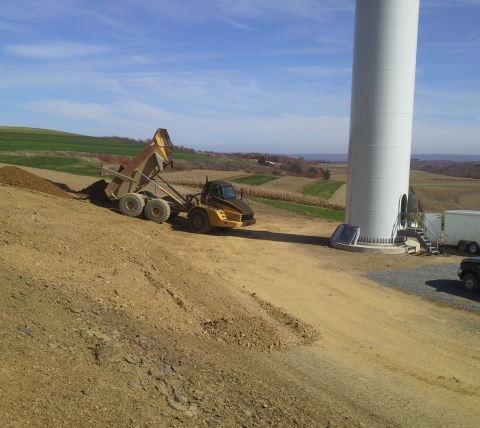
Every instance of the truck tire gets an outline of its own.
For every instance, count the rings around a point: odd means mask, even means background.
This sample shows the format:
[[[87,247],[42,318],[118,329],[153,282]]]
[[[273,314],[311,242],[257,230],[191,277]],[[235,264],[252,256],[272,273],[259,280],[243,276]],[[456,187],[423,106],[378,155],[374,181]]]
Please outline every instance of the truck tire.
[[[209,233],[212,229],[212,227],[209,220],[208,215],[203,209],[194,209],[190,214],[188,218],[189,224],[190,229],[195,233],[199,233],[204,234]]]
[[[171,213],[169,204],[165,201],[161,199],[152,199],[147,202],[144,213],[147,219],[158,223],[162,223],[168,219]]]
[[[465,241],[461,240],[462,241],[459,241],[457,245],[458,249],[458,250],[463,252],[467,251],[467,243]]]
[[[476,242],[472,242],[468,244],[468,251],[473,254],[477,254],[479,251],[479,246]]]
[[[468,273],[462,278],[463,286],[465,290],[475,292],[479,290],[479,283],[478,279],[476,275],[472,273]]]
[[[134,193],[127,193],[120,199],[119,206],[121,212],[126,215],[132,217],[136,217],[141,214],[145,204],[145,202],[142,196],[138,194]]]

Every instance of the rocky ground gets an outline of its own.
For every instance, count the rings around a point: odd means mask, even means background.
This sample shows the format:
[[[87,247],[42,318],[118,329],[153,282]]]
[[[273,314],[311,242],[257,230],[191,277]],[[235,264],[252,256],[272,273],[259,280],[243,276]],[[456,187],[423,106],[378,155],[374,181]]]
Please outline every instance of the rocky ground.
[[[479,316],[439,305],[417,297],[381,287],[360,275],[372,271],[453,263],[462,257],[386,256],[344,253],[328,247],[328,239],[337,224],[276,211],[255,203],[257,225],[244,230],[216,231],[206,237],[190,233],[184,216],[163,225],[123,216],[102,196],[104,181],[39,170],[5,167],[0,170],[0,413],[5,427],[190,427],[372,427],[475,426],[479,419],[480,359]]]

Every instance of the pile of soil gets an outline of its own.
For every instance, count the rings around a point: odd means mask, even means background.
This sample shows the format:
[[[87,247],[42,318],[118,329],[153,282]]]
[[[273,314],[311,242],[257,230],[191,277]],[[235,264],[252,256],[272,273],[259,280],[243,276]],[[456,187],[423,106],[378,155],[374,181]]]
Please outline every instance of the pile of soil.
[[[36,191],[64,198],[73,198],[73,195],[63,190],[51,182],[28,172],[20,168],[13,166],[6,166],[0,169],[0,183],[12,186]]]

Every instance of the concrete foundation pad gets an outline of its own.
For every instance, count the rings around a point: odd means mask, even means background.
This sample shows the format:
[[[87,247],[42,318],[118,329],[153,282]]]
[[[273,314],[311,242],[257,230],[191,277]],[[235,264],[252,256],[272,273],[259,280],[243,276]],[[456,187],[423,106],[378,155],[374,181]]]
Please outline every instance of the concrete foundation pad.
[[[345,251],[365,253],[392,254],[411,253],[417,253],[420,249],[420,244],[416,241],[408,240],[404,243],[400,244],[388,244],[390,245],[382,244],[367,244],[348,245],[335,242],[334,243],[331,239],[330,243],[332,247]]]

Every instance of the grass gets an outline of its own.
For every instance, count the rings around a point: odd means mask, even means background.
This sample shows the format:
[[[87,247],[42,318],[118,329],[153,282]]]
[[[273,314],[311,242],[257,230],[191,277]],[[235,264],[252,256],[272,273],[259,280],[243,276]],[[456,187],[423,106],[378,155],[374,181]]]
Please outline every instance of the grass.
[[[42,151],[55,152],[64,152],[87,153],[100,155],[131,156],[135,156],[143,149],[143,145],[130,142],[119,139],[99,137],[93,137],[74,134],[64,132],[40,129],[28,128],[0,127],[0,151],[7,152],[31,151],[36,152]],[[205,159],[206,157],[202,155],[175,153],[175,160]]]
[[[277,179],[277,177],[269,175],[250,175],[248,176],[240,177],[232,179],[231,181],[237,183],[241,184],[245,184],[255,186],[259,186]]]
[[[340,181],[324,180],[318,180],[313,183],[303,188],[300,193],[305,196],[310,196],[317,197],[323,199],[328,199],[345,183]]]
[[[133,143],[120,140],[98,137],[92,137],[66,133],[62,132],[36,129],[0,127],[0,151],[16,152],[19,151],[41,151],[91,153],[94,154],[107,154],[123,156],[134,156],[141,150],[142,146]]]
[[[294,212],[299,214],[312,216],[313,217],[326,219],[341,222],[345,222],[345,212],[329,209],[309,206],[297,204],[289,202],[265,199],[255,198],[251,198],[257,201],[277,208]]]
[[[174,164],[176,160],[181,161],[204,160],[209,159],[204,155],[195,154],[183,153],[173,152],[172,155],[174,162]]]
[[[101,172],[102,164],[94,161],[88,161],[83,158],[64,157],[54,156],[38,156],[6,155],[0,154],[0,163],[10,164],[11,165],[24,166],[50,170],[71,173],[71,174],[91,176],[100,176]]]

